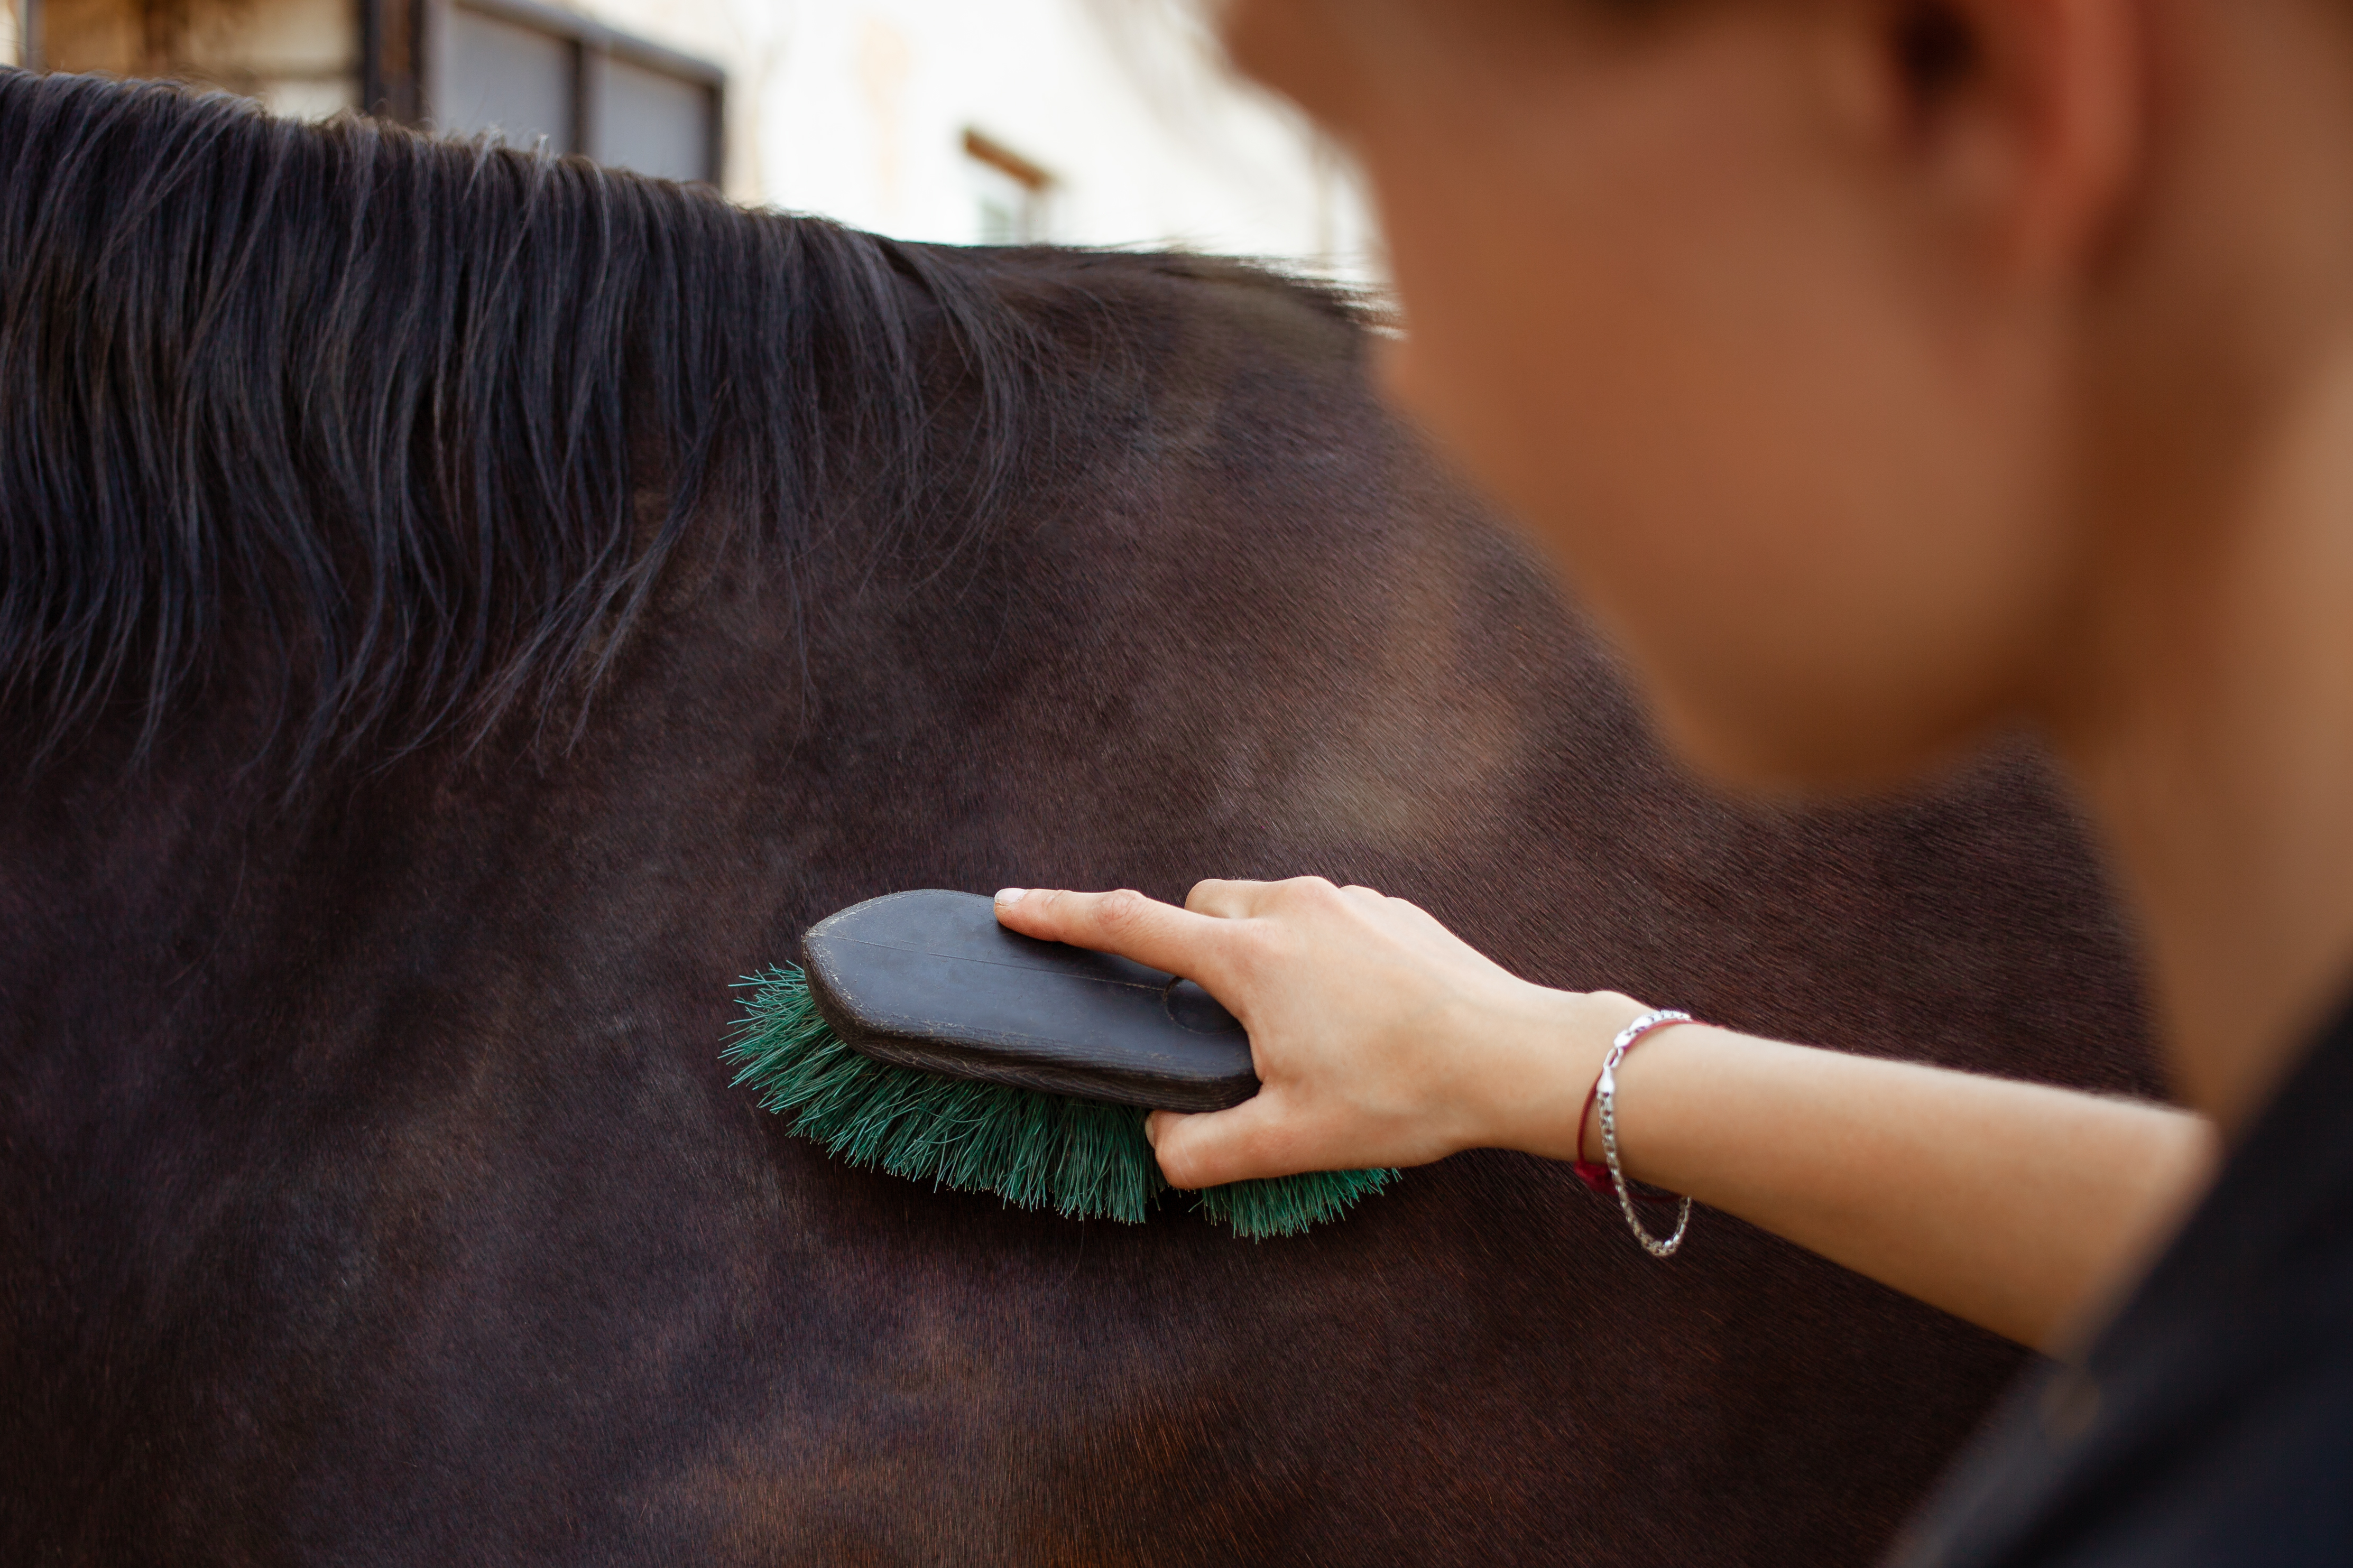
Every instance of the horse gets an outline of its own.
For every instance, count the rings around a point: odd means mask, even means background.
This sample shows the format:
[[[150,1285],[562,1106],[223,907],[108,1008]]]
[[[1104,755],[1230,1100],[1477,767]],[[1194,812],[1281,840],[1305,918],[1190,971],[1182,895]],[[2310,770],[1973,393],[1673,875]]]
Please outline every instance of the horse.
[[[1322,874],[1414,899],[1522,973],[1556,986],[1609,986],[1763,1034],[2126,1092],[2155,1088],[2135,953],[2072,806],[2023,742],[1903,800],[1799,808],[1728,804],[1686,780],[1654,742],[1608,647],[1493,512],[1380,409],[1366,374],[1381,326],[1332,291],[1243,263],[1187,255],[926,247],[726,204],[710,190],[351,119],[309,126],[161,85],[0,71],[0,1557],[11,1563],[1862,1563],[1878,1552],[2026,1352],[1710,1212],[1662,1265],[1559,1165],[1502,1151],[1457,1155],[1302,1237],[1243,1242],[1172,1200],[1144,1225],[1071,1221],[837,1163],[759,1110],[722,1062],[744,975],[784,958],[817,916],[900,887],[1125,886],[1178,898],[1194,878]]]

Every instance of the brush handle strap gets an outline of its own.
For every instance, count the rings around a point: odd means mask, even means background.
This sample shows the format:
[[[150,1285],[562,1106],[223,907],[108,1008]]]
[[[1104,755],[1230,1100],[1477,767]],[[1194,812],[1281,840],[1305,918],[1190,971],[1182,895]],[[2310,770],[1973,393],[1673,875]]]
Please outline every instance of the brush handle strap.
[[[1603,1197],[1614,1196],[1634,1237],[1653,1258],[1668,1258],[1679,1249],[1687,1231],[1694,1200],[1683,1195],[1673,1233],[1662,1239],[1647,1231],[1636,1210],[1633,1192],[1622,1170],[1615,1126],[1616,1072],[1632,1047],[1651,1033],[1667,1026],[1693,1021],[1691,1015],[1683,1011],[1662,1009],[1644,1013],[1615,1036],[1600,1070],[1578,1115],[1577,1174]],[[1598,1163],[1582,1157],[1585,1120],[1598,1109],[1605,1162]]]

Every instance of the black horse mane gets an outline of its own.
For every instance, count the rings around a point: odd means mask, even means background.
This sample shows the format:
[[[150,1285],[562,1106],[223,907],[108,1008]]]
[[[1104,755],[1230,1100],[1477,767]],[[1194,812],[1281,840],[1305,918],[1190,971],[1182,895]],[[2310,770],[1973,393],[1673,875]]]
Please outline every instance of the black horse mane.
[[[433,139],[356,118],[314,126],[270,119],[239,100],[161,86],[0,70],[0,717],[37,761],[106,712],[134,718],[142,752],[164,731],[175,697],[203,685],[230,620],[258,634],[275,693],[269,742],[301,771],[373,739],[383,754],[449,730],[480,733],[524,698],[594,678],[619,643],[691,516],[722,516],[790,556],[825,504],[936,509],[923,475],[945,466],[970,477],[953,504],[976,529],[1041,409],[1038,335],[991,286],[989,266],[815,220],[738,210],[710,191],[482,143]],[[953,465],[930,464],[923,343],[946,343],[981,414]]]

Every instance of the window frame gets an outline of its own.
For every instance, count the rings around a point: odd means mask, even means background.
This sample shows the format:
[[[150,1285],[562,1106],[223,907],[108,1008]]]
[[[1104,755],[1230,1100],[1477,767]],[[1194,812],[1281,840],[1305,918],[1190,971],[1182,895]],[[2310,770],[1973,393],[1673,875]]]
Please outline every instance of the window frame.
[[[448,14],[458,7],[552,37],[568,47],[572,75],[570,144],[575,153],[602,163],[604,153],[596,144],[597,101],[607,63],[615,59],[688,82],[706,94],[710,108],[704,159],[710,172],[704,183],[720,189],[725,179],[726,72],[715,64],[613,29],[589,17],[533,0],[425,0],[427,71],[417,118],[429,124],[448,80]],[[385,5],[387,0],[361,0],[370,10]]]
[[[1051,203],[1059,181],[1050,171],[975,126],[967,125],[961,135],[961,147],[967,159],[992,171],[1021,193],[1021,236],[1012,242],[1015,246],[1032,246],[1047,243],[1051,221]],[[978,242],[985,245],[997,243],[984,237]]]
[[[705,157],[712,186],[723,187],[726,172],[727,76],[723,67],[617,30],[586,16],[533,0],[356,0],[361,110],[404,123],[429,127],[447,80],[448,11],[459,3],[487,16],[553,36],[569,47],[573,69],[573,124],[568,128],[573,146],[594,159],[596,101],[606,61],[616,58],[688,81],[709,95],[710,111]],[[42,0],[17,0],[20,68],[43,69]]]

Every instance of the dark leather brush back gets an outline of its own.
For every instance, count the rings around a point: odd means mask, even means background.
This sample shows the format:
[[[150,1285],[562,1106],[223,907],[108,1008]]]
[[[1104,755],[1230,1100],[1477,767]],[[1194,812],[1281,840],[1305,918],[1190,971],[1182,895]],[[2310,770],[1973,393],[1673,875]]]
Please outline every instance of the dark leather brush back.
[[[864,1055],[926,1072],[1131,1106],[1191,1111],[1222,1110],[1251,1097],[1259,1089],[1247,1036],[1235,1017],[1197,984],[1126,959],[1029,938],[1002,928],[987,896],[918,889],[868,900],[819,921],[803,935],[804,963],[812,998],[837,1035]]]

